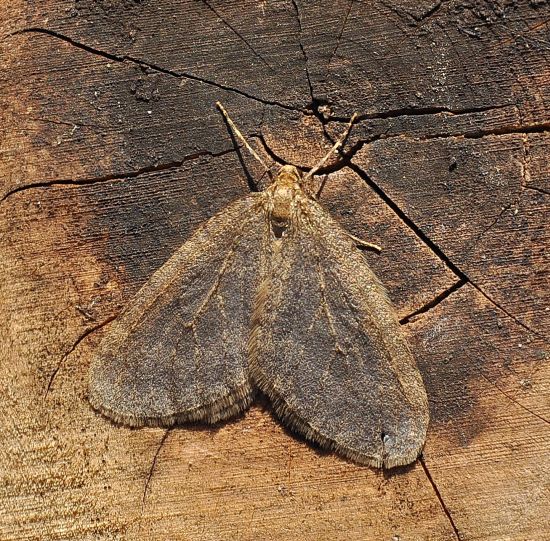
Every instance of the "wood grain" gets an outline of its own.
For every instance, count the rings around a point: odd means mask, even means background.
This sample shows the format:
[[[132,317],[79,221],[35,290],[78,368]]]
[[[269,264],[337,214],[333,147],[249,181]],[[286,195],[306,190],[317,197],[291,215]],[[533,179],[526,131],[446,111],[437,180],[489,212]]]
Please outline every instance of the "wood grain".
[[[548,535],[550,403],[548,280],[550,112],[549,3],[518,0],[507,2],[410,0],[229,2],[166,0],[156,2],[48,0],[40,3],[11,1],[0,6],[0,374],[0,536],[1,540],[135,539],[172,540],[266,539],[509,540],[543,539]],[[348,159],[332,165],[321,201],[351,233],[383,246],[382,254],[364,253],[390,291],[415,352],[429,393],[432,421],[423,458],[411,467],[384,473],[350,463],[316,449],[285,431],[261,400],[239,419],[214,427],[131,430],[111,423],[91,411],[86,399],[88,362],[105,329],[132,295],[202,221],[248,190],[257,167],[238,153],[213,103],[220,99],[239,126],[268,158],[308,168],[324,153],[354,111],[361,117],[350,139]]]

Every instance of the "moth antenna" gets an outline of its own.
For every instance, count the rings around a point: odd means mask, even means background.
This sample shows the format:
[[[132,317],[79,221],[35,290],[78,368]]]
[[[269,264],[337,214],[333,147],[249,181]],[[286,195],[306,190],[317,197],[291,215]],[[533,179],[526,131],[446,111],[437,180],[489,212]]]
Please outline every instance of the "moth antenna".
[[[332,155],[334,153],[341,147],[348,136],[351,129],[357,117],[357,113],[354,113],[352,116],[346,129],[342,135],[337,141],[326,155],[304,176],[303,180],[306,181],[314,175],[325,164]]]
[[[252,156],[259,162],[260,162],[265,169],[270,179],[273,180],[272,174],[269,167],[265,163],[256,151],[252,148],[243,135],[237,127],[229,116],[226,110],[222,104],[218,101],[216,101],[216,105],[235,134],[243,144]]]

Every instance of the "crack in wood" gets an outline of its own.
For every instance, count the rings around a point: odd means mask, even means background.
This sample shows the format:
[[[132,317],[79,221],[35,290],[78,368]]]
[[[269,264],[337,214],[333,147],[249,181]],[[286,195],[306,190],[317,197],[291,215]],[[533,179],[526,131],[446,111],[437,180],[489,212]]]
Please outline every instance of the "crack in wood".
[[[287,162],[274,152],[269,146],[262,133],[251,134],[251,137],[257,139],[261,144],[265,151],[274,162],[280,165],[287,165]],[[296,165],[298,169],[302,169]],[[295,164],[290,164],[293,165]]]
[[[306,113],[306,111],[290,105],[279,102],[264,99],[239,89],[188,73],[171,70],[129,55],[117,55],[79,42],[69,37],[52,30],[36,27],[28,27],[9,33],[4,39],[18,35],[37,33],[50,36],[65,42],[88,53],[96,55],[118,63],[122,63],[129,62],[175,78],[192,80],[206,84],[226,91],[235,93],[263,104],[275,106],[288,110]]]
[[[474,249],[475,249],[483,238],[500,220],[504,214],[508,211],[514,206],[518,204],[522,194],[518,194],[518,197],[512,202],[504,206],[498,214],[487,227],[484,228],[475,239],[469,242],[469,249],[464,255],[465,258],[469,258]]]
[[[515,404],[519,407],[535,417],[547,424],[550,424],[550,420],[549,420],[538,414],[522,404],[517,400],[513,397],[504,391],[498,384],[491,380],[486,376],[482,373],[479,373],[485,381],[486,381],[510,401]]]
[[[384,132],[359,141],[363,144],[382,138],[388,139],[397,137],[414,140],[448,139],[457,138],[479,139],[489,136],[511,135],[513,134],[526,135],[530,133],[550,133],[550,121],[528,124],[518,124],[486,129],[479,127],[472,128],[472,131],[465,131],[453,133],[447,128],[441,128],[441,132],[431,135],[427,134],[409,135],[410,131],[400,131],[388,134],[392,127],[391,123]],[[418,109],[404,108],[382,112],[368,113],[358,116],[357,125],[369,120],[395,119],[399,120],[414,117],[432,116],[437,120],[439,115],[443,115],[441,119],[446,120],[450,117],[456,117],[489,112],[516,106],[512,104],[504,104],[499,106],[483,107],[475,107],[455,110],[444,107],[434,107]],[[332,116],[327,119],[325,124],[332,122],[349,122],[349,118]]]
[[[296,0],[291,0],[293,6],[295,11],[299,29],[299,37],[298,44],[303,56],[305,69],[306,79],[309,87],[311,102],[311,107],[313,108],[316,101],[314,94],[313,88],[310,77],[308,65],[308,57],[302,42],[302,31],[303,33],[301,17],[300,12]]]
[[[143,512],[147,495],[149,488],[155,469],[156,465],[161,449],[164,445],[173,427],[171,427],[166,429],[160,441],[152,460],[146,480],[144,487],[142,498],[142,512]]]
[[[352,152],[347,153],[351,158],[366,145],[382,139],[392,139],[397,138],[412,141],[426,141],[436,139],[481,139],[487,137],[494,137],[510,135],[527,135],[531,133],[550,133],[550,123],[543,123],[524,126],[496,128],[489,130],[478,129],[474,132],[469,132],[445,133],[430,135],[422,135],[412,136],[407,134],[410,132],[402,132],[388,133],[392,126],[387,128],[384,132],[377,133],[365,139],[358,139],[351,148]],[[325,131],[327,138],[332,141],[332,137]],[[537,189],[527,185],[523,188],[528,188]],[[546,193],[544,189],[540,189],[541,192]]]
[[[429,19],[436,15],[440,10],[447,2],[447,0],[441,0],[438,2],[424,13],[417,17],[412,15],[415,20],[420,23],[420,22],[425,23]]]
[[[362,141],[361,144],[356,143],[355,145],[350,146],[347,151],[339,154],[339,159],[332,164],[326,165],[319,169],[315,176],[320,176],[330,174],[341,170],[348,166],[350,161],[363,145]],[[287,162],[270,148],[262,133],[256,133],[251,135],[251,137],[258,139],[262,145],[265,151],[274,162],[281,165],[293,165],[302,172],[308,172],[311,168],[306,167]],[[327,139],[333,144],[332,140],[327,135]]]
[[[453,530],[455,537],[458,541],[461,541],[462,538],[459,531],[449,510],[443,499],[443,498],[425,462],[423,455],[419,456],[419,461],[430,484],[450,524]]]
[[[550,191],[548,191],[542,188],[535,186],[530,185],[526,185],[525,188],[527,190],[532,190],[545,195],[550,196]]]
[[[264,65],[271,71],[275,73],[274,68],[265,60],[263,56],[258,53],[252,46],[247,39],[238,32],[229,22],[225,20],[217,10],[206,0],[201,0],[203,4],[217,16],[222,22],[226,26],[235,34]]]
[[[209,151],[200,151],[187,156],[180,160],[165,163],[165,164],[147,166],[134,171],[130,171],[124,173],[110,174],[98,177],[93,177],[78,179],[61,179],[32,183],[17,187],[7,192],[0,200],[0,204],[14,194],[31,189],[44,188],[60,185],[91,185],[104,182],[115,181],[138,177],[144,174],[155,172],[165,171],[178,168],[188,161],[191,161],[203,156],[219,157],[235,151],[234,147],[216,153]]]
[[[503,46],[509,45],[515,41],[520,38],[524,38],[526,34],[536,31],[545,26],[548,26],[549,20],[547,19],[530,27],[527,27],[525,31],[511,36],[504,40],[501,41]]]
[[[369,175],[362,169],[351,161],[348,166],[365,181],[365,182],[389,207],[415,234],[415,235],[435,253],[438,258],[442,260],[449,269],[461,280],[469,282],[469,279],[450,259],[435,242],[431,240],[411,218],[389,197],[379,185],[375,183]]]
[[[387,135],[383,135],[379,138],[385,138],[390,139],[396,137],[411,140],[425,141],[435,139],[480,139],[492,136],[519,135],[526,135],[530,133],[550,133],[550,122],[548,123],[541,123],[529,125],[524,125],[489,129],[477,128],[471,132],[443,133],[439,134],[429,135],[410,136],[405,132],[399,132]]]
[[[550,133],[550,123],[539,123],[541,124],[525,125],[514,127],[509,127],[497,128],[484,130],[480,128],[473,132],[442,133],[431,135],[422,135],[420,134],[415,136],[409,135],[409,132],[400,132],[388,133],[392,127],[390,125],[385,131],[373,135],[365,139],[358,139],[351,148],[353,148],[352,157],[366,145],[381,139],[392,139],[397,138],[412,141],[425,141],[437,139],[455,139],[459,140],[464,139],[481,139],[487,137],[494,137],[510,135],[527,135],[531,133]],[[325,131],[327,138],[332,141],[332,137]],[[525,188],[531,188],[526,185]]]
[[[81,335],[77,339],[70,348],[63,356],[54,370],[50,377],[44,394],[44,398],[46,398],[52,388],[55,379],[58,373],[62,367],[66,360],[77,348],[84,339],[94,332],[103,327],[115,319],[118,315],[112,315],[107,318],[101,322],[97,325],[88,329]]]
[[[404,10],[401,10],[394,6],[390,3],[383,0],[378,0],[378,3],[384,6],[389,11],[398,17],[400,21],[402,21],[408,24],[417,20],[410,14]]]
[[[412,319],[419,315],[424,314],[436,307],[447,298],[466,284],[467,284],[467,280],[460,279],[448,288],[443,291],[421,307],[400,319],[400,324],[405,325],[411,322]]]
[[[473,282],[468,278],[468,282],[492,304],[501,311],[513,320],[517,324],[530,333],[536,336],[541,339],[546,343],[550,343],[549,339],[544,335],[532,329],[518,318],[512,314],[493,299],[483,290],[482,290],[480,286]]]
[[[353,5],[354,0],[350,0],[348,8],[344,16],[343,22],[338,35],[336,44],[327,63],[325,68],[327,73],[339,47],[342,39],[343,33],[347,24],[348,19]]]
[[[376,184],[366,172],[354,163],[350,162],[349,167],[354,171],[366,182],[369,187],[375,191],[389,207],[415,234],[422,242],[428,246],[431,250],[460,280],[470,284],[489,302],[509,317],[517,324],[530,333],[540,338],[545,342],[549,342],[547,338],[539,332],[532,329],[498,303],[453,262],[435,242],[427,236],[417,224],[390,198],[378,184]]]
[[[247,168],[245,159],[242,152],[243,145],[242,142],[238,141],[233,129],[231,127],[224,117],[224,121],[230,140],[231,138],[232,145],[237,155],[241,168],[243,171],[248,187],[251,192],[257,192],[265,175],[270,172],[270,168],[265,170],[260,178],[256,180]],[[262,110],[262,116],[260,120],[260,131],[264,120],[265,110],[265,106]]]
[[[470,133],[458,134],[454,137],[461,137],[475,139],[482,138],[487,136],[514,135],[512,134],[526,135],[530,133],[545,133],[550,132],[550,122],[544,122],[528,125],[523,125],[512,127],[497,128],[490,130],[479,129],[478,133]]]
[[[459,109],[455,109],[444,106],[418,107],[406,107],[395,109],[390,109],[386,111],[381,111],[370,113],[359,114],[357,117],[357,124],[363,120],[376,119],[384,119],[405,117],[414,116],[419,116],[434,115],[444,113],[450,116],[457,116],[475,113],[488,112],[513,106],[515,105],[511,103],[496,105],[471,107]],[[326,121],[349,122],[350,118],[346,117],[333,116],[329,116]]]

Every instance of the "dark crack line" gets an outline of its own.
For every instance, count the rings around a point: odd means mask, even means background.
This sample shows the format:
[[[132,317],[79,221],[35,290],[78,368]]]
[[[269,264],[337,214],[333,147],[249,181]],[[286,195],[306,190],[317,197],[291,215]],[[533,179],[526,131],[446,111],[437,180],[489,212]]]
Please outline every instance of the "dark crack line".
[[[411,319],[417,316],[425,313],[431,310],[437,306],[446,299],[452,294],[458,290],[468,282],[462,279],[461,279],[445,290],[435,297],[430,301],[418,309],[407,315],[400,320],[400,324],[405,325],[409,323]]]
[[[501,311],[513,320],[517,324],[530,333],[540,338],[546,343],[548,343],[548,337],[532,329],[518,318],[512,314],[506,309],[498,303],[479,286],[470,279],[468,277],[468,282],[492,304]]]
[[[349,161],[360,148],[363,143],[359,145],[355,145],[340,155],[340,159],[336,160],[335,163],[323,166],[314,176],[318,177],[330,174],[343,169],[347,166],[349,166]],[[260,142],[265,151],[274,162],[281,165],[285,165],[290,164],[274,152],[268,145],[262,133],[258,134],[252,134],[252,137],[257,138]],[[303,172],[307,172],[312,168],[291,164],[301,171]]]
[[[257,182],[248,168],[242,151],[243,147],[239,142],[236,137],[233,130],[224,118],[223,120],[225,124],[230,138],[232,142],[233,149],[236,153],[242,170],[246,179],[246,182],[250,191],[253,192],[258,192],[260,179]],[[268,170],[267,169],[265,173],[266,175]]]
[[[490,130],[479,129],[478,131],[470,133],[465,133],[461,136],[465,138],[475,139],[493,135],[501,135],[524,134],[526,135],[530,133],[545,133],[550,131],[550,122],[543,122],[529,125],[522,125],[514,127],[509,127],[497,128]]]
[[[430,135],[409,135],[409,132],[402,132],[388,133],[391,129],[391,125],[381,134],[371,136],[370,138],[359,140],[356,144],[362,145],[373,142],[378,139],[388,139],[399,138],[416,141],[426,141],[436,139],[481,139],[487,137],[492,137],[510,135],[527,135],[533,133],[550,133],[550,123],[535,124],[523,126],[495,128],[490,130],[480,128],[471,132],[441,133]]]
[[[405,11],[400,10],[394,6],[382,0],[378,0],[380,4],[387,8],[390,12],[398,16],[399,20],[404,22],[408,24],[412,22],[416,22],[416,19],[412,15]]]
[[[257,58],[270,70],[275,73],[274,69],[264,58],[264,57],[255,50],[246,38],[239,33],[230,23],[223,18],[213,6],[206,0],[202,0],[203,4],[205,4],[222,22],[225,25],[238,37]]]
[[[344,146],[340,148],[338,154],[340,159],[336,160],[334,164],[324,165],[314,176],[323,176],[340,170],[350,165],[350,161],[361,148],[366,144],[371,143],[383,137],[386,132],[376,134],[369,138],[364,140],[360,140],[346,149],[344,148],[350,137],[351,131],[344,142]],[[267,154],[271,157],[273,161],[282,165],[290,164],[279,156],[270,148],[261,131],[258,133],[254,133],[251,135],[259,140]],[[331,147],[336,141],[327,131],[325,125],[321,122],[324,134]],[[291,164],[303,172],[308,172],[311,168]],[[344,122],[350,124],[349,120]]]
[[[353,5],[354,0],[350,0],[349,5],[344,17],[339,33],[337,37],[337,42],[326,65],[326,71],[328,77],[328,72],[331,64],[335,56],[340,45],[345,28]]]
[[[454,138],[475,139],[480,139],[491,136],[514,135],[526,135],[530,133],[546,133],[550,132],[550,123],[541,123],[525,126],[507,127],[488,129],[479,128],[471,132],[455,133],[443,133],[432,135],[423,135],[416,137],[409,136],[406,132],[387,135],[386,138],[398,137],[415,140],[450,139]]]
[[[431,18],[437,14],[444,5],[446,2],[443,0],[441,0],[437,3],[431,8],[424,13],[419,17],[414,17],[414,15],[412,15],[415,20],[420,23],[420,22],[424,23],[430,18]]]
[[[418,458],[420,463],[428,480],[431,485],[436,496],[453,530],[455,536],[458,541],[461,541],[461,536],[449,510],[446,505],[438,488],[428,469],[423,456],[422,455]]]
[[[490,230],[494,228],[501,219],[503,215],[507,212],[514,206],[518,204],[522,194],[518,194],[518,197],[511,203],[509,203],[502,208],[502,209],[489,225],[483,229],[477,237],[477,238],[470,242],[470,247],[468,251],[464,254],[466,258],[470,259],[469,258],[472,253],[477,247],[483,238]]]
[[[314,97],[313,86],[311,82],[309,71],[308,62],[308,58],[304,47],[302,41],[302,35],[303,31],[301,17],[299,9],[296,0],[291,0],[293,6],[295,11],[299,29],[299,41],[298,43],[304,60],[304,64],[307,83],[309,88],[312,107],[313,109],[316,101]]]
[[[158,457],[160,453],[161,449],[164,445],[172,429],[173,428],[167,428],[164,433],[160,441],[153,458],[148,474],[144,487],[142,499],[142,512],[143,512],[147,495],[150,485],[155,469]]]
[[[513,320],[517,324],[530,333],[538,337],[547,342],[548,340],[544,335],[532,329],[498,303],[477,284],[448,257],[439,246],[422,231],[416,224],[371,178],[367,173],[354,163],[350,162],[348,166],[362,178],[370,188],[374,190],[402,221],[414,232],[417,237],[429,247],[436,256],[443,261],[446,265],[460,280],[468,283],[474,287],[483,297]]]
[[[268,145],[262,133],[255,134],[251,134],[251,137],[258,139],[265,151],[274,162],[281,165],[285,165],[288,163],[275,153]]]
[[[550,421],[538,414],[522,404],[503,390],[498,384],[492,381],[481,372],[481,376],[492,386],[498,391],[506,398],[513,403],[533,416],[539,419],[547,424],[550,424]]]
[[[119,63],[130,62],[140,66],[148,68],[157,72],[181,79],[183,78],[196,81],[205,84],[230,92],[235,93],[263,104],[275,106],[288,110],[300,112],[307,114],[306,110],[298,108],[282,103],[268,100],[253,95],[242,90],[188,73],[171,70],[129,55],[117,55],[86,45],[52,30],[35,27],[31,27],[15,31],[7,35],[6,38],[18,35],[30,33],[37,33],[51,36],[87,52],[107,59]]]
[[[528,190],[532,190],[545,195],[550,196],[550,192],[542,188],[530,185],[526,185],[524,188]]]
[[[0,200],[0,204],[14,194],[28,189],[45,188],[58,185],[91,185],[105,182],[135,178],[141,175],[148,173],[164,171],[181,167],[185,162],[193,160],[203,156],[219,157],[231,152],[235,151],[234,147],[217,153],[207,151],[202,151],[186,156],[181,160],[170,162],[164,164],[147,166],[134,171],[123,173],[111,174],[98,177],[94,177],[78,179],[59,179],[55,180],[38,182],[19,186],[7,192]]]
[[[414,222],[371,178],[367,173],[354,163],[350,161],[349,166],[355,173],[359,175],[374,192],[378,194],[381,198],[393,211],[415,234],[425,244],[432,250],[461,281],[470,282],[469,278],[450,260],[437,244],[424,234],[424,233]]]
[[[513,106],[513,104],[508,103],[497,105],[472,107],[461,109],[454,109],[443,106],[421,107],[407,107],[370,113],[358,114],[356,123],[364,120],[379,119],[386,119],[413,116],[420,116],[433,115],[443,113],[454,116],[493,111]],[[326,121],[349,122],[350,118],[346,117],[330,116]]]
[[[51,375],[43,398],[46,398],[50,391],[53,385],[55,378],[67,359],[77,348],[82,341],[91,334],[97,330],[103,327],[115,319],[118,316],[114,315],[109,317],[97,325],[88,329],[75,341],[71,347],[63,356],[59,362],[57,366]]]
[[[527,27],[525,31],[520,33],[508,35],[510,36],[506,39],[501,41],[501,46],[505,46],[511,44],[516,40],[523,37],[527,34],[538,30],[544,26],[548,24],[549,20],[545,20],[545,21],[537,23],[531,27]]]

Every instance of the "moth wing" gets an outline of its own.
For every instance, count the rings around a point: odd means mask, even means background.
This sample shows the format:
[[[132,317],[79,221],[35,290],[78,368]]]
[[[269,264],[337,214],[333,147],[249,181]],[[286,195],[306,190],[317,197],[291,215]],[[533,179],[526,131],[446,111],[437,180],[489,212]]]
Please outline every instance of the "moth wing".
[[[247,348],[254,291],[258,278],[259,258],[266,227],[261,194],[251,194],[231,204],[199,228],[150,279],[139,291],[123,314],[114,321],[99,347],[90,369],[89,398],[92,406],[116,421],[131,425],[168,425],[183,421],[200,420],[212,422],[228,417],[244,409],[251,401],[251,387],[248,374]]]
[[[416,459],[425,441],[428,419],[427,396],[413,357],[401,332],[400,326],[385,290],[343,229],[315,202],[304,198],[297,207],[301,209],[286,236],[272,242],[270,256],[265,263],[266,269],[255,303],[250,344],[251,374],[257,385],[270,397],[279,416],[293,429],[323,446],[359,462],[379,467],[390,467],[407,464]]]

